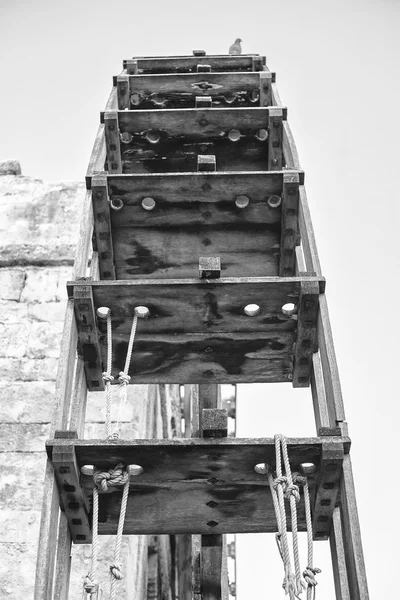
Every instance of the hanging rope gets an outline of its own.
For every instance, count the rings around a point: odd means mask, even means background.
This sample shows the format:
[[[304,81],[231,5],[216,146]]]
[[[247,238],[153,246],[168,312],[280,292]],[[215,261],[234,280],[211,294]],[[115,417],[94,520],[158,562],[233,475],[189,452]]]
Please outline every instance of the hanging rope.
[[[321,569],[313,566],[313,546],[312,523],[310,497],[309,489],[307,477],[297,474],[295,478],[296,482],[297,483],[303,486],[305,506],[305,511],[307,531],[307,545],[308,549],[307,556],[307,567],[303,572],[303,576],[307,585],[307,600],[315,600],[317,583],[315,576],[319,573],[321,573]]]
[[[116,428],[116,432],[114,433],[114,437],[119,438],[119,425],[121,418],[121,413],[122,407],[127,401],[127,387],[129,384],[131,378],[128,373],[130,365],[137,326],[138,318],[138,310],[135,308],[128,346],[124,369],[124,370],[119,373],[118,382],[119,380],[119,389],[120,399],[118,412],[118,416]]]
[[[97,600],[98,597],[99,585],[97,578],[98,545],[98,491],[96,486],[94,486],[93,495],[93,514],[92,537],[92,543],[91,566],[90,570],[84,581],[84,589],[86,594],[90,594],[91,600]]]
[[[102,378],[105,383],[106,389],[106,430],[107,438],[109,439],[113,438],[112,429],[112,423],[111,419],[112,415],[112,387],[111,385],[114,378],[111,374],[112,366],[112,328],[111,311],[109,310],[107,317],[107,371],[102,373]]]

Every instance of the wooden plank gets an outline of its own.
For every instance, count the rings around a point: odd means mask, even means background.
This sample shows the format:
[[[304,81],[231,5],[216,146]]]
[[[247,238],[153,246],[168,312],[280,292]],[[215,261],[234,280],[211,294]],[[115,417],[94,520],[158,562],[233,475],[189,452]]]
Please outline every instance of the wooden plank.
[[[125,74],[117,76],[117,91],[118,105],[118,109],[121,110],[129,109],[131,104],[130,99],[130,76]]]
[[[96,319],[93,302],[92,291],[90,286],[86,285],[74,289],[74,306],[75,316],[78,327],[79,349],[84,361],[87,385],[88,389],[98,391],[104,389],[104,383],[101,375],[103,368],[101,358]]]
[[[201,588],[202,595],[202,600],[221,600],[221,582],[222,560],[222,552],[223,540],[222,535],[211,535],[202,535],[201,558],[202,583]]]
[[[314,539],[319,540],[328,539],[332,528],[333,511],[335,507],[338,494],[344,456],[344,451],[343,444],[335,442],[323,444],[320,466],[317,481],[317,489],[315,499],[313,514],[313,533]]]
[[[93,293],[93,305],[91,301],[87,281],[72,283],[77,299],[77,315],[82,347],[87,350],[86,363],[87,374],[92,373],[87,382],[97,381],[101,385],[101,370],[106,358],[106,340],[104,324],[99,323],[100,335],[94,326],[94,312],[99,307],[110,307],[113,321],[113,371],[122,371],[135,306],[149,306],[150,316],[139,323],[130,370],[133,382],[185,383],[194,382],[218,382],[269,381],[286,381],[292,376],[293,344],[296,339],[296,321],[281,311],[287,302],[297,303],[304,278],[224,278],[213,280],[186,279],[178,280],[137,280],[105,282],[91,282],[89,286]],[[260,310],[257,315],[248,318],[243,309],[250,304],[257,304]],[[307,277],[307,284],[324,284],[322,279]],[[300,356],[312,350],[301,348],[297,351]],[[304,308],[300,305],[300,323]],[[306,318],[306,328],[310,321]]]
[[[216,438],[227,437],[227,413],[226,409],[214,408],[202,408],[202,434],[204,438]]]
[[[115,87],[113,86],[106,104],[105,109],[106,111],[111,110],[116,110],[118,102],[117,97],[117,91]]]
[[[346,419],[338,369],[329,317],[327,302],[325,294],[320,295],[320,310],[318,318],[318,340],[320,351],[326,396],[328,405],[334,416],[335,424],[346,420]]]
[[[299,214],[299,224],[302,247],[307,271],[315,272],[318,276],[322,274],[313,227],[305,189],[303,185],[301,185],[299,191],[300,191]]]
[[[287,168],[299,170],[301,169],[297,151],[292,133],[288,122],[284,119],[282,127],[282,141],[283,157],[283,161]]]
[[[105,135],[104,124],[100,124],[97,133],[88,166],[85,179],[86,183],[86,187],[89,191],[91,188],[91,180],[94,172],[104,171],[105,167],[106,157],[106,150]]]
[[[341,512],[340,507],[335,507],[333,514],[333,522],[330,537],[330,545],[334,580],[335,588],[336,600],[351,600],[348,582],[345,555],[345,541],[343,537],[343,533],[341,521]]]
[[[134,75],[138,74],[138,63],[136,59],[131,59],[133,60],[124,60],[123,65],[125,71],[126,69],[126,73],[130,75]]]
[[[121,173],[122,171],[121,152],[118,121],[118,112],[113,110],[111,111],[106,111],[104,115],[105,138],[107,157],[107,170],[111,173]]]
[[[64,512],[60,512],[59,519],[57,545],[55,565],[54,586],[53,596],[58,600],[68,600],[68,599],[71,565],[71,536],[67,518]]]
[[[299,177],[297,172],[284,174],[283,193],[283,205],[281,213],[281,233],[280,254],[279,275],[284,276],[294,276],[296,265],[296,255],[295,251],[298,234],[299,187]]]
[[[265,70],[259,73],[259,89],[260,101],[259,103],[260,107],[272,106],[272,92],[271,88],[272,84],[272,75],[269,70],[265,71]]]
[[[263,62],[262,58],[257,55],[242,55],[238,56],[226,55],[210,55],[206,56],[157,57],[136,57],[138,73],[180,73],[195,72],[198,64],[210,64],[212,72],[252,71],[253,69],[262,70]],[[127,70],[131,69],[131,61],[124,61],[124,68],[126,65]]]
[[[279,169],[282,162],[278,156],[282,151],[273,145],[278,143],[279,127],[271,134],[273,141],[268,142],[266,134],[260,135],[260,131],[267,131],[269,126],[268,121],[269,112],[280,111],[284,117],[283,109],[255,107],[251,108],[232,108],[153,110],[118,111],[119,128],[122,138],[120,151],[122,158],[124,173],[177,171],[182,172],[195,171],[198,154],[215,154],[219,170],[231,171],[244,170],[266,170],[268,162],[268,147],[274,147],[273,170]],[[237,140],[231,141],[228,136],[232,129],[239,130],[241,134]],[[114,168],[109,167],[109,172],[120,172],[118,160],[114,160]],[[104,113],[108,120],[114,120],[115,112]],[[115,140],[109,144],[115,149],[119,139],[117,134]],[[106,155],[111,156],[108,149]]]
[[[278,90],[277,86],[275,82],[271,82],[271,101],[272,99],[271,105],[279,107],[283,107],[283,106]]]
[[[127,106],[125,102],[118,108],[122,109],[127,108],[177,108],[194,107],[196,96],[210,96],[215,106],[234,103],[235,106],[254,106],[253,95],[260,93],[260,74],[267,78],[269,73],[233,72],[231,73],[214,73],[162,74],[119,76],[121,84],[125,77],[129,77],[129,86],[131,99]],[[263,93],[268,101],[268,88]],[[268,102],[259,106],[270,106]]]
[[[310,380],[313,403],[315,421],[317,432],[320,427],[329,427],[336,422],[331,420],[327,403],[323,378],[321,359],[319,352],[313,353],[312,360],[312,367]]]
[[[268,118],[268,170],[281,170],[283,165],[282,141],[283,135],[283,117],[284,119],[283,109],[279,108],[270,108]]]
[[[201,535],[191,535],[191,555],[192,559],[191,564],[191,582],[192,584],[191,589],[193,596],[193,600],[202,600],[201,593]]]
[[[313,354],[318,348],[316,347],[317,335],[317,322],[319,311],[319,287],[316,282],[304,281],[301,286],[301,295],[300,302],[298,306],[298,324],[294,363],[293,382],[293,387],[309,387],[312,365],[312,358]]]
[[[343,475],[341,483],[341,493],[340,498],[341,502],[343,534],[345,542],[345,553],[351,600],[361,599],[368,600],[369,596],[363,552],[360,527],[357,507],[355,490],[350,457],[346,455],[343,462]]]
[[[92,242],[93,222],[92,195],[90,191],[86,191],[85,197],[82,208],[82,214],[81,218],[77,245],[76,246],[75,257],[72,277],[75,279],[87,276],[88,260],[90,254]]]
[[[102,280],[115,279],[114,256],[110,212],[110,207],[108,195],[107,180],[105,173],[94,175],[92,179],[92,190],[94,221],[94,225],[99,259],[100,277]]]
[[[268,438],[247,440],[230,438],[214,439],[186,439],[113,441],[95,440],[65,440],[59,439],[47,441],[47,448],[50,455],[59,447],[59,453],[70,444],[74,447],[79,468],[85,464],[93,464],[105,470],[117,462],[141,465],[144,470],[140,476],[131,479],[125,533],[193,533],[214,534],[240,532],[273,531],[276,526],[272,500],[266,478],[254,472],[254,465],[266,461],[273,469],[275,465],[274,439]],[[313,462],[319,470],[324,446],[331,444],[343,444],[346,452],[349,447],[349,438],[327,437],[322,438],[288,439],[289,454],[293,470],[299,470],[302,463]],[[111,534],[116,532],[121,491],[117,490],[111,494],[100,494],[100,534]],[[85,497],[90,498],[93,482],[89,476],[82,476]],[[299,529],[305,531],[304,503],[299,504]],[[315,481],[311,478],[310,487],[315,489]]]

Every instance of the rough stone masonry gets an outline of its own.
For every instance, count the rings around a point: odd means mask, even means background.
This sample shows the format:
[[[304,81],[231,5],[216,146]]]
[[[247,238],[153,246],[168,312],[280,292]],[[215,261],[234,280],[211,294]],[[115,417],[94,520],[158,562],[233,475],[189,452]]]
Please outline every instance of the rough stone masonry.
[[[49,429],[66,298],[65,283],[70,277],[81,212],[80,207],[85,194],[84,183],[68,182],[46,182],[22,175],[18,161],[0,161],[0,515],[0,598],[10,600],[33,599],[45,460],[44,444]],[[121,588],[127,598],[145,598],[155,585],[162,587],[159,597],[170,598],[168,540],[158,538],[160,568],[156,582],[147,579],[148,539],[144,536],[131,536],[124,539],[124,583]],[[160,395],[157,386],[130,386],[129,398],[135,397],[124,409],[122,431],[123,437],[163,437],[160,407]],[[74,547],[69,598],[82,598],[82,581],[88,570],[90,557],[90,546]],[[86,437],[104,437],[104,399],[102,393],[89,395],[86,424]],[[100,552],[104,559],[98,576],[104,587],[103,600],[108,598],[108,565],[112,555],[113,541],[104,536]],[[178,404],[176,386],[169,386],[167,392],[173,403]],[[150,542],[153,557],[155,542],[153,538]]]

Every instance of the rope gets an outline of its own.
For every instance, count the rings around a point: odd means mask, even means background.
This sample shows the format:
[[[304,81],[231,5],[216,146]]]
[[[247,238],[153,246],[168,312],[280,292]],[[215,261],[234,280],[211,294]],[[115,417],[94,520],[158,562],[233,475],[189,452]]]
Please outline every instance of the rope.
[[[107,438],[109,439],[113,437],[112,432],[112,423],[111,419],[112,413],[112,387],[111,385],[114,378],[111,374],[112,366],[112,330],[111,311],[109,310],[107,317],[107,371],[102,373],[102,378],[105,383],[106,387],[106,430]]]
[[[127,479],[124,485],[122,500],[115,546],[114,555],[114,562],[110,566],[111,583],[109,600],[115,600],[116,588],[117,582],[122,579],[122,570],[120,562],[120,556],[122,541],[122,537],[125,519],[129,490],[129,471],[125,470]]]
[[[129,384],[131,377],[128,375],[136,332],[138,320],[138,312],[136,308],[135,308],[133,320],[130,335],[125,363],[124,370],[119,373],[118,382],[119,380],[119,390],[120,398],[116,431],[113,436],[117,438],[119,437],[119,425],[121,418],[121,413],[122,407],[127,401],[127,387]]]
[[[296,592],[298,596],[306,586],[306,584],[301,574],[299,553],[298,540],[297,515],[297,504],[300,500],[300,495],[298,486],[293,483],[293,481],[285,436],[278,434],[279,441],[282,447],[282,452],[285,469],[287,480],[287,485],[285,491],[285,497],[289,499],[291,512],[292,530],[293,553],[296,578]]]
[[[309,488],[307,478],[304,476],[296,475],[296,482],[303,486],[305,506],[305,511],[307,531],[307,545],[308,549],[307,556],[307,567],[303,572],[303,576],[307,586],[307,600],[315,600],[316,594],[316,587],[317,583],[315,576],[319,573],[321,573],[321,569],[313,566],[313,546],[312,523],[310,497]]]
[[[90,595],[91,600],[97,600],[99,588],[99,584],[97,578],[98,543],[98,491],[96,486],[94,486],[93,495],[93,523],[92,528],[93,530],[91,564],[90,571],[84,580],[84,591]]]

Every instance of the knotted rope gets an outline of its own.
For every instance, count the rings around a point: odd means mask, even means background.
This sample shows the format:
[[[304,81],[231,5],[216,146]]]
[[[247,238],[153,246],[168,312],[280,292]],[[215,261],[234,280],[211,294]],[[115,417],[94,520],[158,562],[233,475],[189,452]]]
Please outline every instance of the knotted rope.
[[[135,308],[128,346],[124,369],[124,370],[119,373],[118,382],[119,380],[119,392],[120,398],[118,414],[117,426],[117,430],[114,436],[119,438],[119,425],[121,418],[121,413],[122,407],[127,401],[127,386],[129,385],[131,378],[128,373],[130,365],[137,326],[138,320],[138,312],[136,308]]]
[[[112,423],[111,419],[112,415],[112,387],[111,385],[114,378],[111,374],[112,366],[112,328],[111,311],[109,310],[107,317],[107,371],[102,373],[102,378],[105,383],[106,389],[106,430],[107,438],[109,439],[113,438],[112,429]]]
[[[98,597],[99,585],[98,581],[96,577],[97,573],[98,549],[98,491],[96,486],[94,486],[93,493],[93,513],[92,536],[92,542],[91,565],[90,570],[84,581],[84,590],[86,594],[90,594],[90,600],[97,600]]]
[[[321,569],[313,566],[313,547],[312,524],[311,510],[309,489],[307,477],[297,474],[295,478],[296,482],[297,483],[303,486],[305,506],[305,511],[307,531],[307,545],[308,549],[307,558],[307,567],[303,572],[303,576],[307,586],[307,600],[315,600],[316,592],[315,588],[318,582],[316,580],[315,575],[321,573]]]

